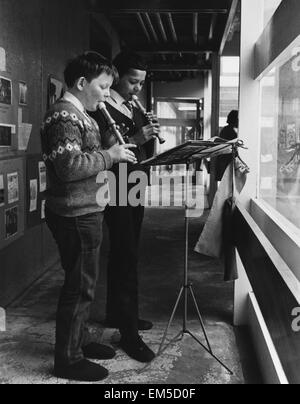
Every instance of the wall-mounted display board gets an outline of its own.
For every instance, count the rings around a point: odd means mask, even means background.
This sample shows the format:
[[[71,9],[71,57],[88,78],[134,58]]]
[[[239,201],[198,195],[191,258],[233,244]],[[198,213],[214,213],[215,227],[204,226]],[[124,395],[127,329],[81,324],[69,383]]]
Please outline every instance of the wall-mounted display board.
[[[2,249],[20,237],[24,234],[24,161],[21,157],[17,159],[7,160],[0,161],[0,249]]]
[[[27,227],[31,228],[41,224],[45,218],[44,214],[45,204],[45,194],[47,187],[47,181],[46,166],[42,160],[40,155],[27,158],[27,162],[26,197],[26,207]]]
[[[1,71],[0,76],[0,156],[5,156],[7,152],[16,148],[16,126],[14,125],[13,106],[13,83],[11,77],[6,72],[5,75]]]
[[[32,138],[31,136],[34,129],[32,116],[34,113],[32,107],[38,108],[32,102],[30,95],[30,83],[32,86],[32,79],[29,83],[23,79],[26,75],[21,67],[13,63],[9,68],[9,71],[0,72],[0,157],[6,158],[8,154],[18,158],[19,152],[25,152],[30,144],[30,140],[33,141],[35,149],[39,149],[38,137]],[[36,120],[41,116],[40,106],[34,116],[39,117],[34,119],[37,129],[41,122]],[[4,61],[2,59],[2,65],[5,65]]]

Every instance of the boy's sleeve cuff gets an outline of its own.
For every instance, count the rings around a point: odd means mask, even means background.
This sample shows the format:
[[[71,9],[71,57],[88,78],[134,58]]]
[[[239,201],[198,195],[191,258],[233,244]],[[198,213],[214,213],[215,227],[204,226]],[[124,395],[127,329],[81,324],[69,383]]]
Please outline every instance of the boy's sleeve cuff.
[[[103,157],[105,164],[105,169],[108,170],[112,167],[114,163],[112,158],[108,151],[102,150],[101,153]]]

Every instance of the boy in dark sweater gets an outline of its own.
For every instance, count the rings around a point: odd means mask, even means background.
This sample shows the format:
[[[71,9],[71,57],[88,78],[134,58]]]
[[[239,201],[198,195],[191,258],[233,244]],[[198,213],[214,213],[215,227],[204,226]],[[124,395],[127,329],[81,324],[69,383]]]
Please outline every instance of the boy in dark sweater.
[[[108,274],[106,320],[105,324],[109,327],[120,328],[121,337],[121,348],[132,358],[141,362],[151,362],[155,356],[151,349],[145,344],[139,334],[139,330],[150,330],[153,326],[151,322],[139,318],[138,279],[139,244],[144,215],[144,203],[137,206],[131,206],[129,200],[126,206],[119,202],[119,189],[125,186],[119,174],[120,165],[116,164],[112,169],[117,179],[116,207],[111,204],[106,208],[105,219],[109,229],[110,239],[110,250],[108,266]],[[119,81],[114,86],[106,105],[110,114],[117,123],[128,128],[127,136],[130,143],[136,144],[135,154],[138,162],[154,156],[155,138],[160,131],[160,127],[157,121],[150,123],[140,111],[131,104],[132,96],[140,93],[145,82],[147,73],[147,67],[144,61],[138,54],[130,53],[120,53],[114,61],[120,77]],[[100,111],[90,113],[97,122],[102,132],[107,133],[107,125]],[[126,168],[128,174],[138,170],[145,171],[143,166],[128,164]],[[111,139],[107,136],[105,145],[112,145]],[[135,184],[128,183],[128,194]]]
[[[110,348],[95,343],[86,345],[85,338],[86,322],[89,316],[89,308],[94,296],[99,268],[98,261],[102,235],[103,212],[105,208],[105,201],[101,202],[97,197],[100,187],[107,187],[107,182],[97,184],[97,175],[110,169],[116,162],[137,162],[134,153],[129,150],[133,145],[120,146],[116,144],[108,150],[103,150],[98,125],[86,112],[86,110],[97,110],[100,102],[104,102],[109,96],[109,91],[117,72],[110,62],[97,53],[88,52],[69,62],[65,70],[65,80],[68,90],[62,99],[55,103],[46,114],[41,130],[43,156],[49,177],[49,187],[46,205],[46,221],[57,243],[61,258],[62,266],[65,272],[65,281],[58,304],[56,323],[55,372],[57,377],[82,381],[98,381],[107,377],[108,370],[85,359],[109,359],[115,357],[115,352]]]

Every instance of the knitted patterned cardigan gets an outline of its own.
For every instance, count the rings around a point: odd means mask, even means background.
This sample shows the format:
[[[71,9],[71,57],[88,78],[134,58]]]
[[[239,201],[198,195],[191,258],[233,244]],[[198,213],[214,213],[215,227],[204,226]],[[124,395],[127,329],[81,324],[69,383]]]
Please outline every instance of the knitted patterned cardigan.
[[[112,166],[113,162],[108,152],[102,149],[101,138],[97,123],[79,110],[71,103],[62,99],[55,103],[46,114],[41,131],[43,158],[47,167],[49,185],[47,195],[46,207],[58,215],[66,217],[76,217],[103,211],[106,205],[105,200],[101,201],[97,196],[100,187],[107,187],[107,181],[97,185],[97,177],[99,172],[109,170]]]

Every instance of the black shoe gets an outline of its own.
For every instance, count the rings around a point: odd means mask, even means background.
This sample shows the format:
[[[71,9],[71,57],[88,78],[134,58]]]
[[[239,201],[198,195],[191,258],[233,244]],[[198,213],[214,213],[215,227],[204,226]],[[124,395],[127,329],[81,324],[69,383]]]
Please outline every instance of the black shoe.
[[[108,360],[112,359],[116,356],[116,352],[111,348],[107,346],[95,343],[92,343],[82,348],[83,353],[86,358],[100,360]]]
[[[155,357],[155,355],[153,351],[143,342],[142,338],[139,337],[132,340],[128,339],[122,338],[120,342],[120,346],[125,352],[128,356],[137,361],[144,363],[150,363]]]
[[[153,323],[149,321],[139,319],[138,322],[138,330],[141,331],[148,331],[152,329],[153,327]],[[112,328],[119,329],[119,325],[120,326],[118,321],[109,319],[107,319],[102,322],[102,324],[107,328]]]
[[[58,378],[66,379],[70,380],[88,382],[94,382],[101,381],[107,378],[109,373],[108,370],[99,365],[93,363],[84,359],[79,362],[73,365],[65,366],[60,366],[56,365],[54,369],[54,375]]]
[[[143,331],[148,331],[152,329],[153,327],[153,323],[149,321],[145,320],[143,320],[139,319],[138,322],[138,330]]]

